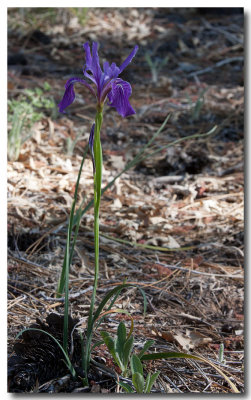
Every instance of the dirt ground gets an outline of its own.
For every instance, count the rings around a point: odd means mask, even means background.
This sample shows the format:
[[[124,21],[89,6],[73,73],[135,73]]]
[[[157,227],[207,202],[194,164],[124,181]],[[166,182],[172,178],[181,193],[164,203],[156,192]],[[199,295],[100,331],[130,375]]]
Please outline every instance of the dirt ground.
[[[100,276],[97,297],[98,305],[107,291],[126,280],[143,288],[147,298],[147,311],[144,317],[142,295],[135,287],[124,290],[116,302],[116,307],[126,309],[134,319],[135,353],[139,351],[147,338],[156,340],[150,352],[177,351],[199,355],[214,363],[227,375],[240,392],[244,391],[244,90],[243,9],[107,8],[69,9],[12,9],[8,13],[8,99],[20,101],[27,88],[34,92],[38,88],[55,103],[54,107],[38,106],[42,116],[28,126],[29,138],[22,144],[18,158],[8,160],[8,306],[9,392],[86,392],[105,393],[122,391],[111,376],[97,366],[92,366],[88,387],[83,387],[81,380],[73,381],[63,362],[58,368],[57,349],[50,358],[41,344],[41,338],[34,342],[32,335],[21,341],[15,339],[19,332],[40,320],[43,325],[50,314],[52,329],[60,331],[57,315],[63,315],[63,301],[54,297],[63,262],[68,220],[78,172],[95,114],[95,103],[84,86],[76,86],[76,100],[63,115],[59,113],[56,106],[62,97],[67,79],[81,75],[85,60],[82,43],[98,41],[100,59],[121,64],[137,43],[139,51],[121,77],[132,85],[131,103],[137,114],[123,119],[114,108],[106,106],[101,136],[104,162],[103,187],[116,177],[160,128],[166,117],[170,114],[167,124],[148,149],[149,156],[121,175],[102,195],[100,215]],[[225,379],[210,365],[189,359],[163,359],[144,363],[145,372],[160,370],[160,374],[153,388],[153,393],[229,393],[233,390]],[[83,213],[70,274],[70,305],[72,317],[79,322],[78,329],[85,331],[93,284],[94,263],[93,207]],[[93,199],[93,175],[91,158],[88,154],[82,173],[77,207],[85,207]],[[94,335],[94,342],[100,341],[100,328],[115,334],[119,321],[123,319],[128,327],[131,320],[124,314],[109,314]],[[93,358],[119,374],[105,345],[95,348]],[[213,130],[212,134],[189,138]],[[77,353],[75,363],[79,363],[81,354]],[[223,356],[219,355],[222,343],[224,347]],[[180,137],[187,139],[174,144]],[[13,125],[11,120],[8,125],[10,131]]]

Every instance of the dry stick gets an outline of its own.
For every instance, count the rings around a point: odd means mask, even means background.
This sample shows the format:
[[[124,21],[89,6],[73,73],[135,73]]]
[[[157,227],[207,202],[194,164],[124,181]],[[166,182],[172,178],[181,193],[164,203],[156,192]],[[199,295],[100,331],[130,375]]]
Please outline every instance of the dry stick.
[[[32,298],[38,302],[43,303],[41,304],[45,305],[47,304],[37,298],[31,294],[14,286],[10,284],[8,284],[8,286],[17,291],[23,293],[28,296]]]
[[[234,275],[230,275],[226,273],[224,274],[206,273],[207,272],[198,271],[187,268],[177,266],[167,265],[163,263],[157,262],[155,262],[155,264],[160,265],[168,269],[176,269],[187,272],[201,275],[212,276],[220,277],[237,278],[243,278],[243,276]]]
[[[208,67],[198,71],[192,72],[189,74],[187,75],[193,77],[199,75],[209,72],[211,72],[216,68],[218,68],[226,64],[233,62],[244,61],[244,57],[240,56],[241,57],[236,57],[228,58],[224,60],[222,60],[218,62],[214,65],[210,67]]]
[[[48,273],[48,268],[44,266],[34,262],[32,262],[26,259],[21,256],[20,257],[16,257],[10,254],[7,256],[11,258],[15,261],[20,262],[23,264],[25,264],[31,266],[35,266],[35,267],[47,270]]]
[[[94,286],[91,286],[86,289],[78,291],[80,292],[69,294],[69,300],[70,300],[74,299],[87,292],[92,291],[93,287]],[[42,292],[40,292],[41,296],[47,301],[51,301],[55,302],[55,300],[60,302],[64,302],[65,301],[65,297],[56,298],[56,299],[52,297],[47,296]]]
[[[29,257],[32,255],[39,245],[43,240],[46,237],[51,234],[51,233],[56,231],[60,229],[65,225],[68,220],[68,217],[65,218],[65,219],[55,226],[54,226],[42,235],[38,240],[31,244],[25,252],[26,254],[29,253],[28,256]]]
[[[230,41],[235,45],[236,44],[242,45],[242,47],[244,43],[242,39],[239,39],[236,35],[229,32],[225,29],[222,27],[214,26],[207,21],[203,18],[203,21],[206,27],[212,31],[214,30],[219,32],[225,35],[228,39]]]

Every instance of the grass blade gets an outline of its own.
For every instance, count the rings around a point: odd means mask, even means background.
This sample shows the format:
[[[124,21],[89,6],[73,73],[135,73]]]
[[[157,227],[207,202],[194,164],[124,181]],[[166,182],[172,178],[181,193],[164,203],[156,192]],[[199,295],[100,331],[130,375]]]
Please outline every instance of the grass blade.
[[[69,256],[70,241],[72,229],[77,223],[78,226],[81,218],[82,218],[83,214],[82,212],[80,217],[77,212],[77,214],[78,215],[74,216],[76,203],[77,201],[77,196],[79,185],[81,175],[84,163],[88,150],[88,145],[87,145],[84,152],[79,171],[78,173],[78,177],[76,183],[74,195],[74,198],[71,210],[70,215],[68,226],[68,232],[66,248],[64,260],[60,278],[57,290],[57,297],[60,297],[62,295],[65,285],[65,278],[67,267],[67,263],[69,264],[71,260]],[[73,251],[72,249],[71,254],[72,256]],[[68,258],[66,254],[66,253],[68,253]],[[68,245],[68,250],[67,248]]]
[[[142,162],[145,159],[153,156],[163,150],[176,145],[183,142],[184,141],[192,139],[196,139],[203,138],[207,137],[216,132],[216,131],[218,127],[216,124],[214,127],[207,132],[205,133],[194,134],[192,135],[183,137],[176,140],[166,145],[162,146],[155,150],[151,153],[149,153],[139,159],[138,162]]]
[[[196,360],[202,362],[204,362],[208,364],[216,370],[228,383],[232,389],[234,393],[239,393],[239,392],[237,388],[226,375],[223,371],[212,362],[208,360],[203,357],[190,354],[175,352],[165,352],[161,353],[155,353],[143,355],[140,360],[151,360],[171,358],[184,358]]]
[[[101,302],[99,306],[94,314],[92,322],[92,326],[99,317],[103,309],[106,304],[110,299],[110,298],[118,292],[127,287],[137,287],[137,288],[142,290],[140,287],[134,284],[129,284],[125,283],[115,287],[115,288],[108,292],[108,293]]]

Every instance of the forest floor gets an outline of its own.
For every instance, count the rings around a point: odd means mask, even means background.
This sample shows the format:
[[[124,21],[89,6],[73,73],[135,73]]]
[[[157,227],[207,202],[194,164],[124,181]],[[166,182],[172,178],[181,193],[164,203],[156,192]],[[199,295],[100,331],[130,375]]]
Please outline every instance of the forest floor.
[[[63,96],[65,83],[71,76],[80,76],[84,63],[83,42],[98,41],[100,59],[121,64],[136,44],[140,49],[121,77],[132,85],[131,103],[137,114],[123,119],[112,107],[106,106],[101,136],[104,162],[103,187],[119,174],[158,130],[170,113],[169,121],[148,149],[149,156],[121,175],[102,195],[100,214],[100,275],[97,297],[97,305],[109,290],[127,280],[145,289],[148,308],[144,317],[142,294],[134,287],[124,290],[116,302],[116,308],[126,309],[134,319],[135,354],[147,339],[155,339],[151,352],[178,351],[201,356],[217,365],[230,379],[240,392],[244,391],[244,128],[243,15],[239,9],[219,12],[200,9],[150,8],[42,9],[14,9],[9,9],[8,40],[8,94],[13,110],[23,101],[34,105],[22,128],[29,137],[22,145],[18,156],[8,160],[8,286],[9,392],[87,392],[105,393],[121,391],[114,378],[98,367],[92,366],[88,388],[83,386],[81,380],[74,381],[62,362],[59,370],[55,359],[43,353],[42,339],[34,345],[33,335],[20,342],[15,336],[23,329],[50,321],[52,330],[57,328],[57,315],[63,315],[63,301],[54,297],[63,263],[68,221],[78,172],[95,113],[95,103],[84,86],[76,86],[76,101],[64,114],[59,114],[56,106]],[[163,359],[144,363],[145,372],[159,370],[160,374],[153,388],[154,393],[182,393],[186,392],[229,393],[232,389],[227,381],[210,365],[189,359]],[[94,277],[93,207],[89,207],[82,218],[70,273],[70,311],[83,333],[86,327]],[[87,156],[81,177],[77,208],[93,199],[93,170],[91,156]],[[130,326],[130,319],[124,314],[109,314],[94,335],[94,343],[99,341],[101,328],[115,335],[119,320]],[[95,348],[93,358],[120,374],[104,344]],[[208,136],[186,137],[211,132]],[[181,138],[187,138],[180,143],[171,144]],[[15,122],[10,117],[9,130]],[[79,353],[75,363],[81,362]],[[34,109],[42,115],[36,117]]]

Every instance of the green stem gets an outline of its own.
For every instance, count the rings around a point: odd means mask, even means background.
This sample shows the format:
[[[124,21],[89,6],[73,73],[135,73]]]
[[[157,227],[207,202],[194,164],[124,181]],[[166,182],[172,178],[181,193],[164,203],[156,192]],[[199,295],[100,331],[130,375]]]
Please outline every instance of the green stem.
[[[99,273],[99,211],[101,195],[102,171],[102,148],[100,138],[100,132],[102,124],[103,118],[102,111],[97,111],[95,121],[95,127],[93,149],[95,163],[94,186],[94,233],[95,255],[95,265],[94,282],[92,295],[90,307],[89,312],[88,323],[86,337],[86,344],[84,366],[85,378],[87,383],[87,376],[90,360],[90,352],[92,336],[93,324],[93,313],[95,302]]]

